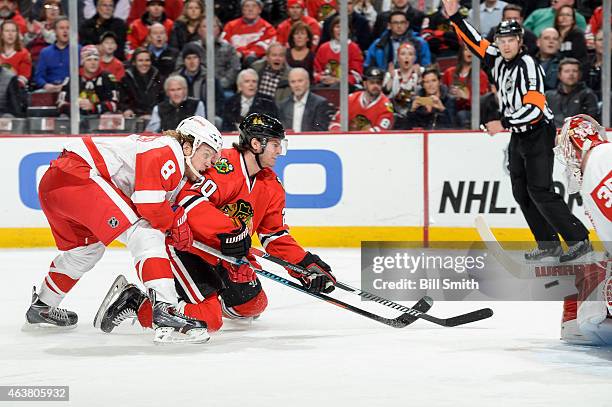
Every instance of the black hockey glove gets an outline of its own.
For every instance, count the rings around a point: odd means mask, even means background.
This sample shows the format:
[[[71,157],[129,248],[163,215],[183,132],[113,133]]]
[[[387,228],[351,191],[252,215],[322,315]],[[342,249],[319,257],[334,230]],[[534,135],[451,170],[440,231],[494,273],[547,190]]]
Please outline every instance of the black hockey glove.
[[[220,241],[220,247],[221,251],[224,255],[237,258],[241,258],[247,255],[251,246],[251,237],[249,233],[249,229],[246,227],[245,223],[240,220],[240,227],[229,233],[216,234]]]
[[[307,288],[310,292],[323,293],[331,293],[335,288],[336,279],[331,272],[331,267],[323,261],[317,256],[307,251],[307,253],[303,260],[298,263],[298,265],[306,269],[312,273],[310,276],[305,276],[289,270],[289,274],[295,278],[299,279],[303,286]]]

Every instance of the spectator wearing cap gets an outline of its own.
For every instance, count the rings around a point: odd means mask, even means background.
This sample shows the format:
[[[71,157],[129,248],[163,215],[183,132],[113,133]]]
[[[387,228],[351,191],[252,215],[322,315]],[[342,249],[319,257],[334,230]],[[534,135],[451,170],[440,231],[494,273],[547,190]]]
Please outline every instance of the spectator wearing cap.
[[[91,44],[95,45],[100,44],[101,38],[103,33],[111,32],[115,35],[115,39],[118,44],[114,53],[117,58],[121,60],[125,60],[125,47],[127,27],[124,21],[119,18],[113,16],[115,4],[114,0],[98,0],[96,7],[96,14],[91,18],[84,21],[79,28],[79,38],[82,45],[87,45]]]
[[[226,98],[232,96],[234,93],[236,78],[241,67],[241,60],[235,48],[227,41],[221,38],[222,28],[222,24],[218,17],[214,16],[214,22],[213,31],[215,50],[215,77],[218,78],[222,86]],[[198,29],[199,39],[188,44],[196,45],[199,48],[202,59],[202,63],[206,68],[206,34],[207,30],[206,23],[206,19],[202,19]]]
[[[327,131],[331,120],[331,116],[335,113],[335,108],[323,97],[310,92],[310,85],[309,74],[304,68],[293,68],[289,73],[289,84],[291,91],[291,95],[278,104],[280,119],[286,129],[296,132],[323,131]]]
[[[289,68],[286,62],[286,48],[282,45],[278,43],[274,43],[267,49],[265,58],[253,63],[252,68],[257,72],[259,77],[258,92],[274,99],[276,103],[287,98],[291,92],[288,82]]]
[[[251,113],[258,112],[264,112],[276,118],[280,117],[279,116],[277,107],[272,98],[257,92],[259,78],[257,72],[251,68],[247,68],[239,73],[237,79],[237,85],[238,93],[226,100],[223,116],[223,131],[236,131],[243,118]]]
[[[328,86],[334,86],[338,84],[341,79],[340,70],[340,16],[335,16],[331,26],[332,34],[332,40],[322,44],[317,51],[314,63],[315,75],[315,82]],[[362,53],[357,44],[349,39],[348,44],[349,74],[347,79],[351,85],[355,85],[361,81],[361,75],[363,72],[363,58]]]
[[[353,4],[352,0],[347,0],[348,17],[349,25],[349,39],[355,42],[364,53],[368,48],[373,40],[369,23],[366,17],[359,13],[353,11]],[[327,42],[332,38],[331,25],[335,18],[339,16],[336,6],[333,13],[327,16],[323,22],[321,32],[321,37],[320,44]]]
[[[37,88],[41,88],[49,92],[59,92],[62,88],[65,80],[70,76],[69,67],[69,21],[67,17],[60,17],[55,21],[54,28],[56,40],[55,43],[43,49],[40,54],[39,59],[35,67],[34,77],[34,81]]]
[[[100,57],[98,48],[94,45],[87,45],[82,47],[80,52],[81,66],[79,73],[79,93],[78,102],[81,115],[99,115],[105,113],[114,113],[118,111],[119,95],[119,90],[118,85],[113,76],[105,72],[100,69]],[[59,95],[57,102],[60,113],[65,114],[70,114],[70,84],[68,79]]]
[[[131,60],[131,65],[127,68],[126,73],[121,83],[120,109],[123,111],[125,117],[131,118],[135,116],[141,117],[148,120],[155,105],[161,102],[165,96],[161,77],[157,68],[152,65],[152,54],[147,48],[139,48],[135,50]]]
[[[151,27],[155,24],[161,24],[164,28],[166,32],[166,42],[170,35],[173,25],[173,20],[172,20],[166,16],[164,6],[166,1],[162,0],[147,0],[146,12],[138,19],[132,22],[129,26],[127,38],[128,45],[132,50],[144,45],[146,43]]]
[[[147,10],[148,0],[129,0],[131,4],[128,17],[126,22],[128,26],[133,22],[139,19]],[[182,12],[183,8],[184,0],[165,0],[165,4],[164,4],[166,16],[173,21],[179,18]]]
[[[304,14],[305,9],[304,0],[287,0],[287,11],[289,18],[280,23],[277,27],[277,42],[287,47],[289,40],[289,34],[293,25],[298,22],[301,22],[309,26],[312,34],[312,49],[315,50],[319,43],[321,31],[318,21],[312,17],[308,16]]]
[[[389,30],[384,32],[381,37],[374,41],[368,50],[366,55],[365,66],[377,66],[378,68],[386,70],[390,63],[397,67],[397,52],[401,44],[407,42],[412,42],[417,51],[417,64],[424,66],[431,64],[431,55],[428,43],[424,39],[413,32],[409,25],[409,21],[404,13],[400,11],[396,11],[391,13],[389,21]]]
[[[348,106],[349,131],[362,131],[377,132],[389,130],[393,128],[394,118],[394,113],[392,104],[382,91],[384,75],[384,71],[376,67],[370,67],[365,70],[364,79],[363,90],[355,92],[349,95]],[[340,112],[337,112],[330,126],[331,131],[340,131]]]
[[[198,30],[200,25],[204,18],[204,7],[201,0],[187,0],[184,5],[182,13],[177,20],[175,20],[169,40],[169,45],[177,49],[182,50],[184,45],[188,43],[199,39],[199,35]]]
[[[187,97],[187,84],[184,77],[177,75],[172,75],[165,80],[164,85],[164,90],[168,98],[155,106],[152,113],[151,118],[146,128],[147,131],[156,132],[175,129],[182,120],[188,117],[196,115],[205,117],[205,108],[203,102],[194,98]]]
[[[62,14],[61,4],[59,0],[45,0],[43,6],[41,14],[37,19],[32,20],[28,28],[28,31],[24,37],[24,43],[30,52],[33,63],[37,61],[40,53],[43,48],[55,42],[55,32],[53,28],[55,20]]]
[[[14,0],[2,0],[0,3],[0,23],[1,23],[7,20],[11,20],[15,22],[18,26],[20,35],[25,35],[27,32],[27,25],[26,21],[23,16],[19,13],[17,2]]]
[[[112,74],[119,83],[125,75],[125,69],[123,63],[114,55],[117,48],[117,37],[114,32],[105,32],[100,38],[100,43],[99,47],[100,53],[100,66],[103,71]]]
[[[0,64],[10,67],[18,75],[18,79],[22,87],[26,88],[32,73],[32,63],[29,51],[24,47],[18,31],[17,24],[11,20],[5,20],[0,26]]]
[[[206,104],[207,88],[207,74],[205,66],[202,63],[201,49],[196,44],[190,43],[183,48],[182,55],[182,63],[177,71],[172,75],[179,75],[185,78],[187,84],[188,96],[200,100]],[[215,77],[215,113],[219,118],[219,125],[221,120],[225,101],[223,89],[219,80]]]
[[[163,25],[159,23],[153,23],[149,29],[148,44],[149,42],[148,48],[151,52],[153,56],[153,65],[159,70],[160,74],[164,80],[172,73],[175,67],[175,61],[180,55],[180,51],[168,45],[168,39],[166,31]]]
[[[249,66],[256,60],[264,56],[269,45],[276,40],[276,30],[271,24],[260,17],[263,5],[262,0],[242,0],[241,5],[242,16],[227,23],[224,28],[222,38],[226,40],[233,45],[241,59],[243,66]]]

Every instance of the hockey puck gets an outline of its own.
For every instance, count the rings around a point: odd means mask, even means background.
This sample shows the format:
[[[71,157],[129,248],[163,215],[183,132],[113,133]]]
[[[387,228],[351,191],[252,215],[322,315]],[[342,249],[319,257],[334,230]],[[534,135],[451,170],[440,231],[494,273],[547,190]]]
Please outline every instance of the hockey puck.
[[[551,282],[545,284],[545,288],[548,289],[557,285],[559,285],[559,280],[555,280]]]

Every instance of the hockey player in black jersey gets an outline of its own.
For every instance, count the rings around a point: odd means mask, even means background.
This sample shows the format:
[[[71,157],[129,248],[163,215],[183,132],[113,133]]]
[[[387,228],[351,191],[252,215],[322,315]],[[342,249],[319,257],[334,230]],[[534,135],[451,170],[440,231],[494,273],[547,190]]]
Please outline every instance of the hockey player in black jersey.
[[[548,257],[558,257],[561,262],[570,261],[592,251],[586,227],[573,215],[560,195],[554,192],[552,175],[554,160],[553,148],[555,141],[556,130],[552,121],[553,115],[547,105],[544,93],[544,73],[540,65],[528,54],[523,46],[523,28],[514,20],[502,21],[496,29],[494,45],[488,41],[458,13],[459,0],[443,0],[444,6],[457,35],[482,62],[493,78],[498,91],[501,119],[486,123],[487,130],[491,135],[504,131],[512,132],[509,148],[509,166],[514,198],[519,205],[538,245],[535,249],[525,254],[526,260],[538,260]],[[567,243],[570,249],[564,254],[561,248],[559,234]]]

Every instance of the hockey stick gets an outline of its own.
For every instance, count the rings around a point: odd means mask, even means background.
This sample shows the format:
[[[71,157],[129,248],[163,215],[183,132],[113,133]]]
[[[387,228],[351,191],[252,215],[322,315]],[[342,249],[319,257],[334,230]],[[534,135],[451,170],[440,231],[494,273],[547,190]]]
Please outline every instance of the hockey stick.
[[[259,275],[266,277],[279,283],[327,302],[331,304],[392,327],[397,328],[402,328],[414,322],[415,318],[413,318],[414,314],[425,312],[432,306],[433,302],[429,297],[423,297],[410,312],[404,313],[393,319],[384,317],[370,312],[339,300],[325,294],[310,292],[300,284],[288,280],[278,275],[263,269],[253,268],[253,270]],[[219,251],[200,242],[194,241],[193,247],[208,253],[218,258],[237,265],[250,264],[248,262],[224,255]]]
[[[452,327],[469,323],[488,318],[493,315],[493,311],[489,308],[482,309],[450,318],[444,319],[434,317],[415,307],[410,308],[375,295],[370,293],[365,292],[342,283],[337,282],[336,287],[356,295],[373,300],[381,304],[403,312],[396,320],[401,319],[405,325],[414,322],[414,318],[420,318],[445,327]],[[253,269],[258,273],[292,287],[298,290],[314,296],[323,296],[326,301],[331,302],[335,301],[347,305],[347,304],[323,294],[319,294],[315,295],[307,290],[301,285],[294,283],[272,273],[263,270]],[[194,240],[193,246],[198,249],[206,252],[234,264],[250,264],[246,261],[240,260],[226,256],[221,253],[217,250]],[[263,252],[258,251],[267,255],[265,258],[282,266],[285,264],[290,265],[295,268],[297,272],[304,274],[311,274],[298,266],[297,266]],[[424,300],[433,304],[433,300],[428,297],[423,297],[417,304]],[[356,309],[372,315],[371,313],[353,306],[350,306]],[[291,284],[286,284],[276,279],[279,278]],[[263,272],[270,274],[271,276],[261,273]],[[353,310],[351,311],[359,313],[358,311]],[[252,247],[251,250],[257,250]],[[327,301],[328,298],[333,301]],[[407,317],[410,322],[406,321]],[[334,304],[343,307],[342,305]]]
[[[577,271],[582,272],[592,267],[597,263],[604,268],[610,267],[610,261],[605,260],[588,263],[577,263],[573,262],[559,263],[544,262],[540,264],[533,264],[521,263],[512,258],[502,247],[492,232],[483,215],[478,215],[475,220],[475,225],[478,232],[485,245],[504,269],[517,278],[521,279],[544,278],[551,278],[553,277],[574,279]]]
[[[489,308],[484,308],[468,313],[445,319],[437,318],[424,313],[414,315],[414,307],[410,308],[379,296],[348,285],[339,281],[334,285],[338,288],[363,298],[403,312],[410,313],[414,317],[424,319],[436,324],[448,327],[452,327],[469,323],[488,318],[493,315],[493,311]],[[261,250],[252,247],[250,250],[252,254],[294,271],[298,273],[308,275],[313,274],[304,268],[286,261],[280,258],[271,255]]]

